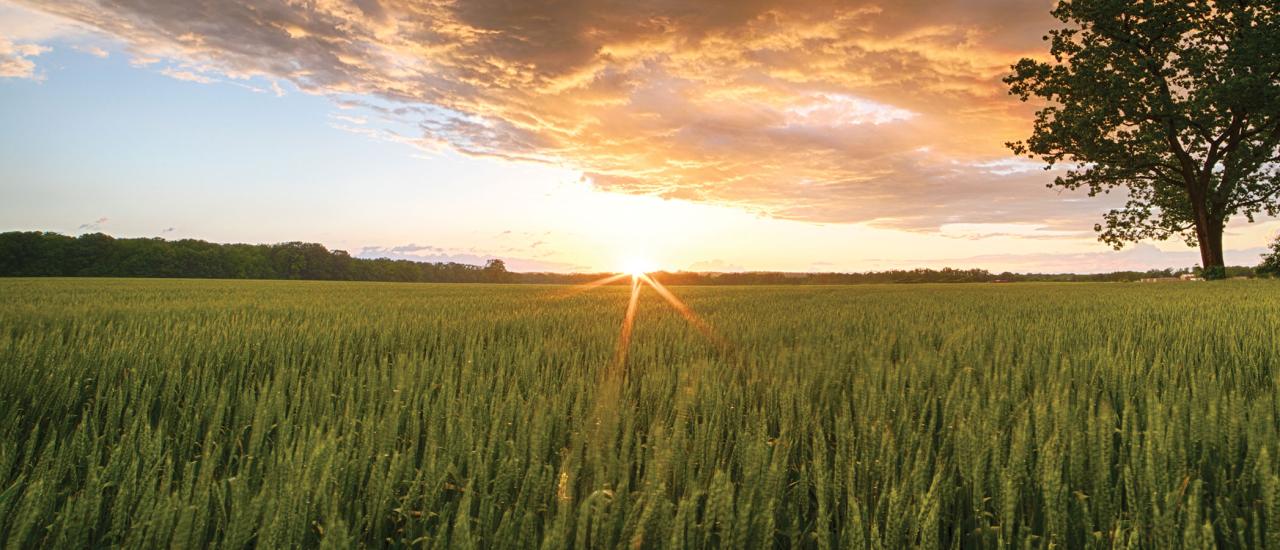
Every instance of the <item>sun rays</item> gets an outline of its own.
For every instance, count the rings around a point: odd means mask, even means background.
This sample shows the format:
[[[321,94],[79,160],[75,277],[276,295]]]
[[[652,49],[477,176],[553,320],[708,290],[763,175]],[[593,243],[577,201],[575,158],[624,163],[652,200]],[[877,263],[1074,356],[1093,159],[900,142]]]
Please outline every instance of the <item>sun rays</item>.
[[[632,274],[631,281],[631,290],[628,305],[621,328],[616,356],[616,364],[618,368],[622,368],[625,364],[627,354],[629,350],[632,330],[638,305],[641,288],[640,282],[641,278]]]
[[[645,273],[635,277],[639,281],[648,284],[694,327],[717,344],[724,344],[719,337],[704,320],[695,313],[681,300],[657,280]],[[639,292],[633,290],[633,294]]]
[[[621,325],[616,353],[615,366],[619,369],[625,368],[639,304],[640,295],[644,286],[651,288],[692,326],[718,346],[724,347],[724,342],[712,329],[709,324],[700,317],[686,304],[660,282],[649,275],[647,271],[651,263],[635,260],[624,263],[624,272],[619,273],[574,287],[570,292],[574,294],[618,282],[630,276],[630,293],[627,307]]]

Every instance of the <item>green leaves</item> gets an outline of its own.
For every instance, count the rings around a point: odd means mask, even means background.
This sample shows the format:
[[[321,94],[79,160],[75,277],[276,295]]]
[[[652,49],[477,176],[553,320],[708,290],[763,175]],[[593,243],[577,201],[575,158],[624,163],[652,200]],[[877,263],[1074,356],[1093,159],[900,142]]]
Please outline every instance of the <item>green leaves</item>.
[[[1221,231],[1230,217],[1280,212],[1280,14],[1275,3],[1219,0],[1187,2],[1108,0],[1062,1],[1052,14],[1066,25],[1049,33],[1051,61],[1023,59],[1011,67],[1014,73],[1005,78],[1011,93],[1024,101],[1041,101],[1029,139],[1008,144],[1013,153],[1044,161],[1049,168],[1065,164],[1066,171],[1053,184],[1066,189],[1085,189],[1091,196],[1117,190],[1127,195],[1126,205],[1107,214],[1098,228],[1101,240],[1116,247],[1138,240],[1183,237],[1190,245],[1200,244],[1206,265],[1221,265]]]
[[[1262,262],[1256,269],[1257,274],[1267,276],[1276,277],[1280,277],[1280,235],[1278,235],[1275,240],[1270,246],[1270,253],[1265,255]]]

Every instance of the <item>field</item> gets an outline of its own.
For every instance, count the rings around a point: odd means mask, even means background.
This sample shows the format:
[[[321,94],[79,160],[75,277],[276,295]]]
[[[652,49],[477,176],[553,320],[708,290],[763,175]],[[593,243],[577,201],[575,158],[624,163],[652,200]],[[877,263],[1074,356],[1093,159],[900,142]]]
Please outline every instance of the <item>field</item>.
[[[629,300],[626,286],[572,293],[565,287],[361,283],[0,279],[0,541],[8,547],[341,547],[364,546],[601,548],[700,547],[1280,547],[1280,285],[1263,280],[1157,285],[1115,284],[673,288],[715,333],[718,342],[696,330],[648,288],[642,296],[625,365],[617,362],[620,325]]]

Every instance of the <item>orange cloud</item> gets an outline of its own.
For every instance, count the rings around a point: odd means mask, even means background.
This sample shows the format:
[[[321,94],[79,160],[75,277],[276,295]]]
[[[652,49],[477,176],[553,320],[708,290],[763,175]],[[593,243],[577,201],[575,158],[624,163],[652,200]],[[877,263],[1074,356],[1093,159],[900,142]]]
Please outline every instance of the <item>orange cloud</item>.
[[[71,0],[34,6],[104,30],[125,40],[139,56],[171,58],[236,78],[256,75],[289,80],[305,92],[377,98],[369,104],[405,105],[422,131],[422,147],[446,146],[472,154],[574,167],[600,189],[734,205],[767,215],[818,221],[861,222],[911,229],[934,229],[946,223],[1034,223],[1053,227],[1058,220],[1092,215],[1099,205],[1064,200],[1043,188],[1044,172],[992,169],[1008,157],[1001,143],[1027,133],[1030,109],[1009,97],[1000,79],[1014,59],[1043,50],[1040,37],[1051,25],[1047,0],[867,1],[785,0],[685,1],[325,0],[303,3],[275,0],[220,1],[215,9],[195,0]]]
[[[16,44],[0,35],[0,78],[19,78],[40,80],[44,77],[37,72],[35,63],[32,58],[46,52],[48,48],[33,44]]]

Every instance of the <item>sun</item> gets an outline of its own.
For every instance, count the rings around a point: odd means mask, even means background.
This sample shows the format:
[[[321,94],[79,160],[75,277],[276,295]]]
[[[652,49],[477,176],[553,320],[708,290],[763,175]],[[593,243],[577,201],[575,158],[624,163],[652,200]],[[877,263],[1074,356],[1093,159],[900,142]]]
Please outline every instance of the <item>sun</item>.
[[[657,270],[657,264],[648,258],[632,255],[634,256],[628,256],[622,259],[619,264],[619,272],[635,276],[640,276]]]

